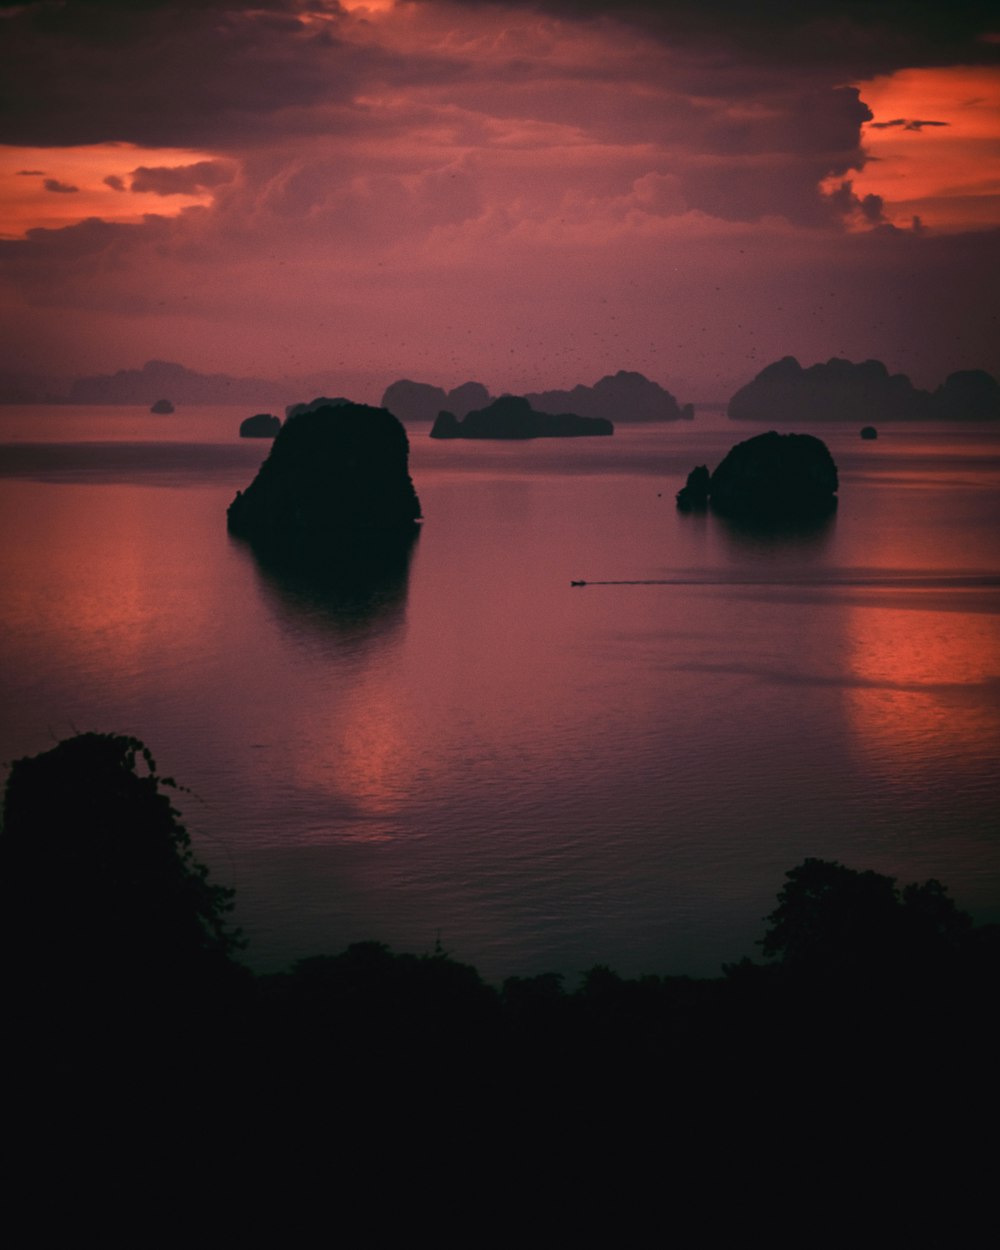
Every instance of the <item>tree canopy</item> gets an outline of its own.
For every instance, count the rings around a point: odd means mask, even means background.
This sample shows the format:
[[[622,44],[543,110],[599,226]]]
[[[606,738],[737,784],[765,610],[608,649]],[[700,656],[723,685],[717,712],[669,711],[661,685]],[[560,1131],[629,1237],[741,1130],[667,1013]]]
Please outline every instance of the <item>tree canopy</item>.
[[[155,983],[158,993],[166,980],[188,984],[226,964],[240,944],[239,934],[228,927],[233,891],[209,881],[207,869],[194,857],[189,836],[167,792],[175,783],[159,775],[149,749],[136,737],[85,732],[61,742],[49,752],[13,762],[7,782],[0,839],[0,911],[6,963],[32,969],[31,976],[95,987],[128,980],[132,988]]]

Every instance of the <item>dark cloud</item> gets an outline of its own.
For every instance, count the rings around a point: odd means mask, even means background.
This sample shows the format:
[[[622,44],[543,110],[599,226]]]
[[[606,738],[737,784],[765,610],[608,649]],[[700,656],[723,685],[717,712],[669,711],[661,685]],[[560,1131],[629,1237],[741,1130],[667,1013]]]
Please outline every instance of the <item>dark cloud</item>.
[[[43,185],[46,191],[54,193],[65,193],[70,194],[79,192],[79,187],[58,180],[53,178],[46,178]]]
[[[1000,48],[982,38],[999,27],[995,0],[958,0],[946,5],[937,0],[757,0],[751,5],[741,0],[560,0],[524,0],[529,7],[570,19],[609,17],[640,28],[674,46],[712,49],[765,63],[813,67],[850,65],[853,77],[864,78],[905,68],[961,64],[994,64],[1000,61]],[[454,0],[458,5],[470,7],[504,7],[506,0]]]
[[[883,212],[884,204],[882,197],[874,194],[868,194],[859,198],[854,191],[853,182],[845,179],[837,188],[826,197],[828,203],[844,219],[858,218],[870,226],[882,225],[885,220]]]
[[[926,126],[937,127],[945,127],[951,124],[947,122],[930,120],[910,120],[900,118],[885,122],[872,122],[870,126],[874,129],[902,128],[912,131],[919,131]]]
[[[23,169],[17,171],[18,176],[44,176],[46,171],[42,170]]]
[[[215,188],[233,180],[233,168],[225,162],[213,161],[202,161],[187,166],[165,167],[139,167],[131,173],[131,192],[149,192],[160,196],[191,195]]]
[[[349,99],[358,76],[327,21],[316,27],[296,14],[307,5],[256,4],[242,12],[237,5],[192,4],[187,0],[136,5],[96,0],[88,4],[28,3],[6,15],[0,61],[6,105],[0,121],[0,143],[54,146],[120,141],[157,146],[225,145],[229,140],[258,131],[274,115],[282,112],[284,127],[294,110],[335,98]]]
[[[116,191],[123,192],[127,189],[124,181],[120,176],[112,174],[107,176],[103,179],[104,184]]]

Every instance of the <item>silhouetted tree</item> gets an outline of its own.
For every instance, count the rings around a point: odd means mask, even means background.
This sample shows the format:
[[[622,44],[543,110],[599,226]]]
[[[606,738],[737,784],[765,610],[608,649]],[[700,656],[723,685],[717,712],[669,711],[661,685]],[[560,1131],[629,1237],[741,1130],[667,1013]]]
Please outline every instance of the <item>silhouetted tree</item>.
[[[137,738],[88,732],[62,742],[46,753],[13,762],[7,783],[0,840],[0,923],[4,961],[13,974],[53,993],[74,996],[127,994],[131,1000],[164,995],[169,985],[187,994],[226,971],[241,939],[227,925],[233,891],[209,882],[206,868],[194,858],[189,836],[165,791],[175,783],[159,776],[150,750]]]

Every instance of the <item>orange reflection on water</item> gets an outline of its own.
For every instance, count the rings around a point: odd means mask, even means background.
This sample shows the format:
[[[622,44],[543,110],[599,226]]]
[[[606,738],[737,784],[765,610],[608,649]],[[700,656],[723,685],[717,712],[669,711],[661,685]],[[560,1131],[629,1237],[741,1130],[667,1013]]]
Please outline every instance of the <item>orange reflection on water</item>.
[[[409,710],[401,695],[399,680],[390,661],[355,674],[352,682],[330,691],[318,690],[315,702],[302,709],[301,736],[309,746],[296,754],[292,765],[297,787],[313,793],[324,793],[350,807],[360,819],[350,821],[352,840],[380,841],[392,836],[391,819],[407,801],[416,774]]]
[[[62,486],[56,507],[38,506],[51,498],[20,483],[5,483],[1,513],[20,513],[24,537],[17,547],[6,552],[1,573],[12,646],[45,650],[46,667],[82,668],[91,680],[121,683],[150,666],[151,658],[171,652],[187,661],[202,648],[202,640],[218,615],[218,603],[188,596],[184,567],[170,567],[161,538],[166,525],[176,539],[180,520],[171,507],[170,493],[116,484],[97,492],[86,486]],[[197,514],[187,514],[192,534],[202,522]],[[31,517],[31,525],[23,524],[25,514]]]
[[[1000,728],[1000,630],[996,616],[987,612],[872,606],[845,607],[850,666],[854,681],[845,698],[846,712],[856,734],[866,748],[892,767],[908,773],[930,763],[962,765],[963,761],[994,751]]]

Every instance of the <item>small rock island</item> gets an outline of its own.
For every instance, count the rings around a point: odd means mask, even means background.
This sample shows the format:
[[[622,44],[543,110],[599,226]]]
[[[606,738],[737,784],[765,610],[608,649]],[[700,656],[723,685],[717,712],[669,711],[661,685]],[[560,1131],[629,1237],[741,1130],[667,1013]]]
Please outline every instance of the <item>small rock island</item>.
[[[614,433],[613,423],[605,418],[585,417],[569,413],[553,414],[536,411],[526,398],[506,394],[482,409],[471,411],[461,420],[452,413],[445,411],[440,412],[430,432],[430,437],[438,439],[532,439],[542,437],[606,436]]]
[[[238,493],[226,512],[229,531],[273,552],[290,555],[309,553],[325,557],[355,559],[413,539],[422,512],[408,469],[409,443],[404,426],[386,409],[348,402],[298,412],[284,423],[250,487]]]
[[[172,414],[175,410],[173,403],[168,399],[162,398],[155,401],[150,407],[150,413],[159,415]]]
[[[239,429],[239,437],[244,438],[274,438],[281,429],[281,419],[273,414],[265,413],[259,413],[242,420]]]
[[[809,434],[780,434],[772,431],[735,444],[712,474],[706,466],[698,466],[689,474],[686,485],[677,494],[677,507],[684,512],[709,506],[720,514],[746,520],[781,521],[820,517],[832,511],[837,505],[838,475],[836,465],[825,442]]]

